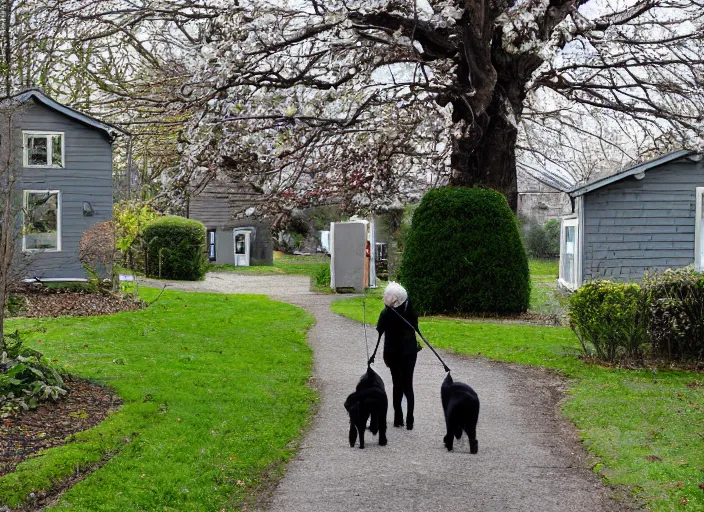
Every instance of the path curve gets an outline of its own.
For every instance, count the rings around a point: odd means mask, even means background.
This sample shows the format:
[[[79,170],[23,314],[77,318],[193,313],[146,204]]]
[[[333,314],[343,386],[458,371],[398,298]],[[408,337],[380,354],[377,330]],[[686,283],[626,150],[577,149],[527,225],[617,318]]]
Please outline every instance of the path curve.
[[[482,400],[478,427],[479,455],[470,455],[466,436],[449,454],[443,446],[444,422],[440,400],[440,385],[445,374],[430,350],[420,351],[415,376],[416,409],[414,430],[396,429],[389,421],[388,446],[380,448],[376,438],[367,433],[365,450],[349,447],[347,440],[348,422],[343,404],[366,367],[363,325],[330,312],[330,302],[341,297],[309,292],[309,278],[298,276],[254,276],[211,272],[204,282],[170,284],[173,289],[230,293],[260,293],[302,307],[314,315],[317,321],[307,338],[314,351],[314,376],[321,395],[317,414],[278,487],[260,508],[276,512],[431,511],[473,511],[580,512],[623,511],[629,507],[611,499],[609,491],[587,465],[584,450],[577,441],[574,428],[559,414],[560,381],[541,370],[442,353],[455,378],[473,386]],[[391,377],[385,365],[377,363],[374,369],[383,377],[390,397]],[[375,337],[372,326],[367,330],[370,341]],[[155,286],[160,282],[143,282]]]

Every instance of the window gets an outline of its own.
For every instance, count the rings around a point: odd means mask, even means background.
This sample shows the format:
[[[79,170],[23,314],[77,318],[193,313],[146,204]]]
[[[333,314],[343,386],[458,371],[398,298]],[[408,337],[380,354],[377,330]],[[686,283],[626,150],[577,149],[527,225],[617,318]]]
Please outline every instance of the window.
[[[47,191],[25,190],[23,200],[23,233],[22,246],[24,251],[61,251],[61,199],[59,191]]]
[[[696,206],[695,229],[695,271],[704,272],[704,187],[696,187]]]
[[[59,168],[64,167],[64,137],[63,133],[23,132],[23,165],[26,167],[54,167]]]
[[[574,289],[578,286],[578,266],[579,262],[578,241],[578,219],[574,218],[570,219],[563,219],[562,223],[560,253],[560,266],[559,273],[560,283],[567,288]]]
[[[235,254],[241,255],[245,255],[246,253],[245,234],[241,233],[235,235]]]
[[[208,255],[209,261],[216,261],[216,230],[207,230],[207,239]]]

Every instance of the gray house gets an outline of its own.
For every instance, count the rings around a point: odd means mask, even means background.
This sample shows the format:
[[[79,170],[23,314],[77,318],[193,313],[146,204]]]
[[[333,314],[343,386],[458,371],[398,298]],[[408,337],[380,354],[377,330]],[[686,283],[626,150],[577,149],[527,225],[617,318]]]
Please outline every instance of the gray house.
[[[620,281],[640,281],[645,271],[681,267],[694,264],[696,270],[704,270],[704,161],[701,154],[686,150],[680,150],[640,164],[603,179],[575,188],[569,192],[573,202],[572,213],[561,218],[560,286],[574,289],[591,280],[602,278]]]
[[[238,266],[252,266],[273,265],[273,248],[270,224],[255,217],[261,194],[246,184],[234,184],[225,180],[212,179],[192,192],[187,205],[187,217],[202,222],[206,227],[206,244],[209,260],[214,264],[226,264]]]
[[[52,281],[77,281],[86,279],[86,273],[78,258],[78,244],[84,232],[94,224],[112,220],[112,143],[122,130],[57,102],[38,90],[31,89],[11,97],[20,105],[13,127],[15,143],[13,156],[17,178],[16,189],[22,205],[22,228],[17,250],[24,254],[20,271],[25,279]]]

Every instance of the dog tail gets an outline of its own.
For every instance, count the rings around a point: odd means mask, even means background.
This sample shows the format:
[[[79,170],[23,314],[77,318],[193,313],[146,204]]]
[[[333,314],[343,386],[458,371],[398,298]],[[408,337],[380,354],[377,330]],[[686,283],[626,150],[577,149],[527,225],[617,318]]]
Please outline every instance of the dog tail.
[[[462,427],[460,426],[461,427],[456,427],[454,434],[455,438],[458,440],[461,438],[462,434]]]

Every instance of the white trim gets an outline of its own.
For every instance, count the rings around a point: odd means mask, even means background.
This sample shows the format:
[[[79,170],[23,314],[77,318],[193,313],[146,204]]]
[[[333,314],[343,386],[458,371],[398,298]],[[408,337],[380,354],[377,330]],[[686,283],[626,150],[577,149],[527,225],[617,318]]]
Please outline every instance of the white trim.
[[[577,287],[580,287],[583,283],[583,265],[584,243],[584,238],[581,233],[582,227],[585,225],[584,196],[578,196],[575,200],[578,215],[577,238],[576,270]]]
[[[695,260],[694,265],[695,271],[700,272],[704,271],[704,259],[702,256],[704,241],[704,236],[702,232],[703,227],[702,222],[702,217],[704,214],[704,187],[696,187],[696,206],[695,229]]]
[[[562,218],[560,228],[560,249],[559,272],[559,277],[558,282],[560,286],[568,289],[573,290],[580,286],[580,278],[579,271],[581,266],[580,259],[580,243],[579,228],[580,220],[576,215],[568,218]],[[563,267],[565,252],[565,244],[564,235],[566,227],[574,227],[574,238],[572,272],[574,278],[574,282],[565,281],[563,274]]]
[[[28,168],[66,168],[65,138],[65,133],[63,132],[42,131],[32,130],[22,130],[23,140],[23,167]],[[28,151],[27,140],[28,136],[45,136],[47,139],[47,165],[28,165]],[[53,142],[50,138],[56,135],[61,135],[61,151],[62,165],[53,165]]]
[[[250,254],[251,248],[251,236],[252,230],[247,228],[234,228],[233,231],[233,243],[234,265],[235,267],[240,266],[251,266],[251,258]],[[244,235],[245,239],[245,254],[237,254],[237,242],[236,237],[240,234]],[[245,262],[244,264],[240,265],[238,263],[238,256],[242,256]]]
[[[27,253],[44,252],[61,252],[62,248],[62,194],[60,190],[44,190],[28,189],[23,191],[23,204],[22,227],[22,251]],[[57,227],[56,231],[57,237],[57,247],[54,249],[26,249],[26,240],[24,230],[24,211],[26,211],[27,205],[27,198],[29,193],[34,194],[46,193],[57,195]]]

